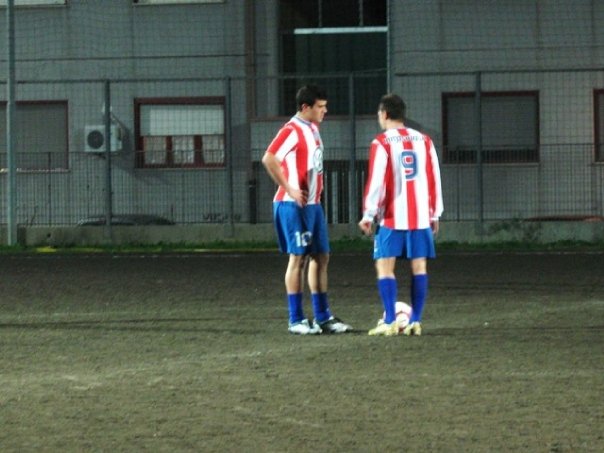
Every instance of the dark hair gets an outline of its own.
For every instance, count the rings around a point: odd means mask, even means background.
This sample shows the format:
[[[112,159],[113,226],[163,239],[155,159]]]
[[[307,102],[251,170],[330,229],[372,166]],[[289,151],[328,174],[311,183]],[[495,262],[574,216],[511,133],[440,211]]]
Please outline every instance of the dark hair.
[[[406,106],[402,98],[395,94],[390,93],[383,96],[380,101],[379,109],[386,112],[388,119],[404,121],[406,114]]]
[[[306,85],[301,87],[298,91],[296,95],[296,104],[299,110],[301,110],[303,105],[313,106],[317,100],[327,100],[327,95],[325,91],[321,88],[315,85]]]

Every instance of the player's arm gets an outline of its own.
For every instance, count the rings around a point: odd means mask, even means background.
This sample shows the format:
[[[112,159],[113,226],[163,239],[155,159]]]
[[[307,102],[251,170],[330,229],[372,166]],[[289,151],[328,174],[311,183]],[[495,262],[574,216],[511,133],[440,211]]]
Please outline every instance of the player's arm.
[[[305,206],[307,201],[307,194],[305,191],[292,187],[287,180],[281,166],[281,163],[273,153],[266,151],[262,159],[262,162],[267,172],[274,182],[283,188],[292,199],[300,206]]]
[[[386,170],[387,160],[387,156],[386,152],[378,141],[374,140],[371,145],[368,166],[368,174],[363,202],[363,216],[358,224],[362,232],[367,235],[371,235],[374,221],[379,211],[383,191],[384,177]]]
[[[372,235],[373,225],[373,219],[366,218],[362,218],[358,223],[359,227],[364,234],[368,236]]]
[[[438,157],[433,143],[430,138],[428,141],[428,153],[429,165],[427,171],[430,208],[431,229],[435,236],[439,231],[439,219],[443,211],[443,206],[441,182]]]

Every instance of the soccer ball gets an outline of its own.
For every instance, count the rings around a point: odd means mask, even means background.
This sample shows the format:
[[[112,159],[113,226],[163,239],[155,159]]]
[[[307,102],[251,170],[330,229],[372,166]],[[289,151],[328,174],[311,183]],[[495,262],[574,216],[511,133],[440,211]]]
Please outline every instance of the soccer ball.
[[[399,328],[399,332],[402,332],[403,330],[409,323],[412,311],[412,307],[404,302],[398,300],[395,304],[396,321],[397,321]],[[386,320],[385,319],[385,311],[382,317],[382,321]]]

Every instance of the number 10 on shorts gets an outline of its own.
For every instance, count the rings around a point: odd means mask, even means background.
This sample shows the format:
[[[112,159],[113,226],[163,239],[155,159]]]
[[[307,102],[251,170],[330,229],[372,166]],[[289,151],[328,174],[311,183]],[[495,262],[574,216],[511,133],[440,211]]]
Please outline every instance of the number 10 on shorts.
[[[295,235],[296,241],[296,245],[299,247],[304,247],[309,246],[312,240],[312,233],[308,231],[304,232],[295,231]]]

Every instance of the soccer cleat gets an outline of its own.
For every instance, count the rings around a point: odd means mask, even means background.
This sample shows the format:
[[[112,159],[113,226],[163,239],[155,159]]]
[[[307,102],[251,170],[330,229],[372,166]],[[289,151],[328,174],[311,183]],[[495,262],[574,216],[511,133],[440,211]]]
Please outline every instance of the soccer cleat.
[[[421,336],[422,331],[421,324],[420,322],[412,322],[407,325],[403,330],[403,334],[407,336]]]
[[[375,328],[369,330],[368,335],[373,336],[395,336],[399,334],[399,327],[398,322],[395,321],[389,324],[386,323],[380,320]]]
[[[353,330],[351,326],[343,322],[337,317],[331,316],[329,319],[321,323],[317,323],[315,320],[315,323],[319,325],[322,331],[322,332],[332,334],[337,334],[349,332]]]
[[[290,323],[288,327],[288,331],[292,334],[299,335],[316,335],[322,333],[321,327],[316,323],[311,323],[308,319],[304,319],[300,321],[295,323]]]

